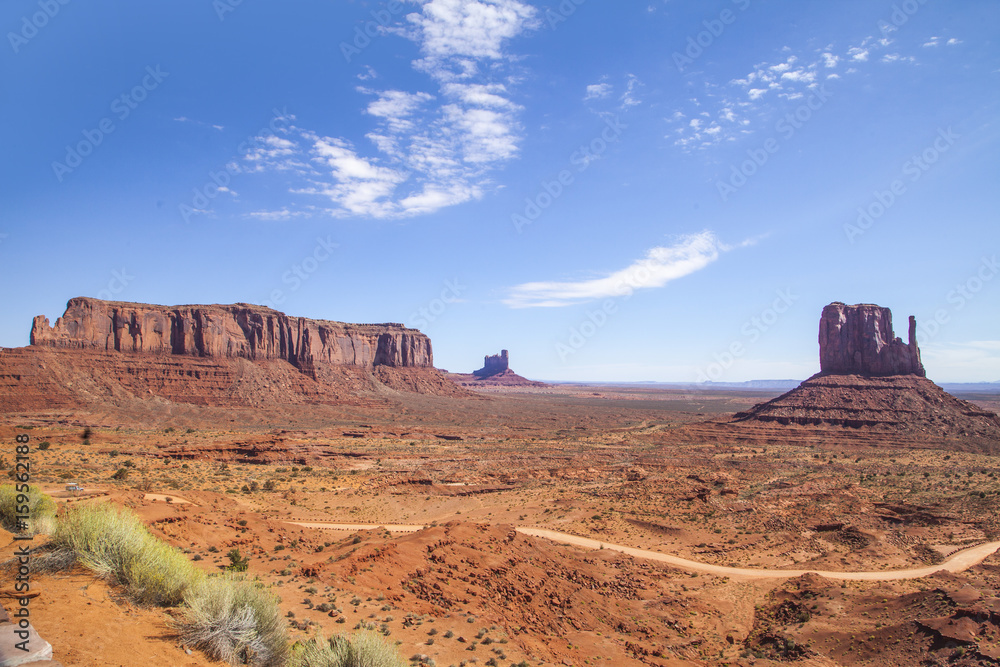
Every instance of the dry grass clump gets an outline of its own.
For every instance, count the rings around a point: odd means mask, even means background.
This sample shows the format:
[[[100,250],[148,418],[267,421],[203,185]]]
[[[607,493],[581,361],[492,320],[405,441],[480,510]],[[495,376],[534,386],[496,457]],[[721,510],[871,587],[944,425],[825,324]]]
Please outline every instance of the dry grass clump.
[[[47,549],[48,569],[66,568],[76,562],[105,578],[115,581],[125,587],[132,598],[140,602],[164,606],[173,606],[181,603],[187,590],[204,578],[204,574],[192,565],[183,553],[152,535],[136,514],[126,509],[109,504],[79,506],[60,517]]]
[[[203,651],[211,657],[235,665],[245,664],[266,667],[285,665],[288,652],[288,641],[277,598],[262,585],[235,573],[206,578],[188,589],[184,597],[187,607],[181,620],[175,624],[185,642]]]
[[[405,667],[406,663],[395,648],[377,634],[364,632],[356,634],[350,638],[340,635],[325,640],[321,634],[305,642],[298,642],[292,648],[292,657],[290,663],[293,667]]]
[[[38,487],[29,485],[20,484],[0,486],[0,526],[10,532],[27,533],[32,535],[41,534],[50,534],[55,527],[56,505],[50,496],[41,492]],[[23,526],[18,526],[18,515],[28,517]]]

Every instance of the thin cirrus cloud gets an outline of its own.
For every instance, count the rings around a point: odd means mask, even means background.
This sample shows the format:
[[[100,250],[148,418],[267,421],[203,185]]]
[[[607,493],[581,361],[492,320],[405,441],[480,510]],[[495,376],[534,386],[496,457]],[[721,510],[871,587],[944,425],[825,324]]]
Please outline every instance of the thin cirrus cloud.
[[[721,242],[712,231],[704,231],[700,233],[684,236],[671,246],[659,246],[649,249],[644,256],[626,267],[599,278],[567,282],[530,282],[512,287],[503,302],[511,308],[550,307],[563,307],[599,299],[629,295],[640,289],[660,288],[675,280],[704,269],[718,259],[722,253],[733,248]],[[745,241],[740,245],[750,245],[754,241]]]
[[[667,137],[682,150],[689,151],[710,149],[724,142],[734,142],[753,133],[760,127],[769,125],[775,114],[788,108],[792,103],[799,104],[821,88],[825,82],[838,79],[843,75],[857,74],[859,67],[870,65],[874,55],[893,44],[893,39],[885,34],[881,37],[869,36],[839,54],[830,46],[805,54],[795,55],[788,46],[781,50],[787,54],[780,62],[756,64],[745,76],[724,82],[716,82],[703,75],[702,92],[687,99],[687,104],[675,110],[666,120],[672,127]],[[896,53],[885,53],[878,61],[882,63],[915,63],[917,58]],[[933,38],[926,46],[934,45],[939,38]]]
[[[364,111],[374,124],[364,137],[371,144],[367,149],[346,138],[325,135],[291,123],[279,130],[279,136],[258,142],[258,147],[243,157],[240,168],[249,172],[283,173],[290,178],[289,193],[306,199],[277,210],[273,219],[290,219],[298,211],[321,211],[339,217],[399,218],[428,213],[479,198],[492,186],[489,173],[519,154],[523,131],[519,119],[522,108],[511,99],[515,76],[511,71],[518,58],[508,50],[510,40],[538,28],[537,9],[516,0],[431,0],[424,2],[398,26],[386,29],[386,38],[401,37],[418,44],[421,56],[411,67],[429,77],[430,90],[403,90],[370,86],[379,76],[370,66],[360,73],[358,92],[371,98]],[[267,219],[267,211],[257,211],[255,217]]]

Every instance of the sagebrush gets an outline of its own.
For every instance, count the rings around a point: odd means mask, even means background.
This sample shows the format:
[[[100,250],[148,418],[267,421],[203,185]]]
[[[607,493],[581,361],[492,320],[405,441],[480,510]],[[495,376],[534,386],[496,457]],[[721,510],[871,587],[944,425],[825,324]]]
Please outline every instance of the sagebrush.
[[[48,534],[53,531],[55,526],[56,506],[52,498],[42,492],[37,486],[19,484],[0,486],[0,526],[12,533],[43,534]],[[28,517],[18,526],[18,516]]]

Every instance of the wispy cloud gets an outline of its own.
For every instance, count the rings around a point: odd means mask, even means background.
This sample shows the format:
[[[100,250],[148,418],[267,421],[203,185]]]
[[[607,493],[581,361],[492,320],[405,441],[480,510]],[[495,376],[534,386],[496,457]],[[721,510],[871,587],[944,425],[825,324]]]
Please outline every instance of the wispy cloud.
[[[522,107],[512,100],[511,88],[518,80],[510,71],[519,58],[509,51],[509,41],[538,27],[535,8],[516,0],[429,0],[387,32],[415,42],[421,55],[411,66],[430,77],[431,91],[361,86],[357,91],[372,98],[364,110],[375,126],[365,135],[374,151],[342,137],[329,136],[291,124],[280,135],[246,155],[243,164],[247,171],[285,172],[299,180],[289,185],[289,194],[326,198],[330,205],[320,208],[334,215],[388,218],[419,215],[476,199],[492,186],[489,172],[518,155],[523,133],[519,118]],[[370,66],[359,77],[364,83],[382,79]],[[285,218],[282,208],[275,214]]]
[[[603,99],[609,96],[614,88],[609,83],[601,83],[588,85],[586,88],[586,94],[583,100]]]
[[[543,307],[561,307],[603,298],[628,295],[637,290],[663,287],[670,282],[705,268],[731,247],[724,244],[710,230],[682,237],[674,245],[650,248],[644,256],[625,268],[601,277],[579,281],[557,282],[529,282],[511,288],[503,303],[512,308]],[[744,242],[744,246],[753,242]]]
[[[184,116],[180,116],[172,119],[177,122],[191,123],[207,127],[211,127],[214,129],[221,131],[225,129],[222,125],[206,123],[204,122],[188,118]]]
[[[806,54],[796,54],[787,46],[780,49],[781,61],[755,64],[746,75],[723,83],[714,81],[703,72],[699,74],[701,91],[665,119],[672,128],[667,136],[677,146],[686,151],[709,149],[724,142],[734,142],[755,132],[756,128],[770,124],[774,118],[817,91],[824,82],[859,72],[858,67],[867,66],[872,55],[885,49],[893,43],[891,38],[870,36],[840,51],[829,45]],[[878,59],[883,63],[914,63],[916,58],[891,52]]]
[[[860,62],[866,62],[869,57],[869,50],[861,47],[853,47],[848,50],[848,54],[853,61]]]
[[[626,89],[620,99],[622,109],[626,111],[630,108],[641,104],[641,101],[638,97],[638,90],[642,85],[641,81],[634,74],[627,74]]]

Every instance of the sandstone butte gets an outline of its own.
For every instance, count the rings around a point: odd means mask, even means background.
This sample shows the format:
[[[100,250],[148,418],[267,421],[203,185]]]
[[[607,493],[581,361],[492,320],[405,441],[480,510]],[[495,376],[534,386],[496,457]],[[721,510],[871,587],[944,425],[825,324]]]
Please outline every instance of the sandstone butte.
[[[384,389],[451,395],[465,394],[434,368],[431,341],[425,334],[398,324],[354,324],[289,316],[269,308],[245,304],[165,306],[109,301],[80,297],[69,300],[65,313],[52,326],[44,315],[33,318],[29,347],[0,350],[0,410],[7,411],[69,407],[108,400],[119,404],[130,399],[164,398],[171,401],[204,405],[251,405],[294,403],[335,404],[384,401]]]
[[[871,304],[847,305],[836,301],[823,308],[819,328],[819,351],[821,371],[787,393],[735,415],[732,423],[762,439],[770,437],[825,437],[818,431],[812,433],[770,432],[766,427],[782,425],[840,428],[836,436],[842,438],[856,431],[887,437],[884,443],[911,446],[945,446],[1000,454],[1000,416],[952,396],[926,377],[916,339],[916,320],[909,317],[909,341],[905,343],[894,334],[890,309]],[[827,428],[826,437],[835,434]]]
[[[819,338],[821,374],[856,374],[872,376],[914,375],[925,378],[925,373],[916,339],[916,321],[914,316],[909,317],[908,342],[904,343],[894,335],[890,309],[870,304],[850,305],[834,301],[823,309],[820,321]]]
[[[525,388],[545,388],[545,383],[528,380],[514,372],[509,366],[509,350],[501,350],[500,354],[484,356],[484,362],[483,367],[469,374],[463,373],[451,373],[447,376],[456,384],[464,387],[502,389]]]

